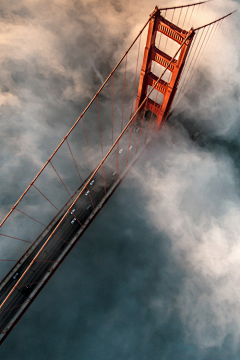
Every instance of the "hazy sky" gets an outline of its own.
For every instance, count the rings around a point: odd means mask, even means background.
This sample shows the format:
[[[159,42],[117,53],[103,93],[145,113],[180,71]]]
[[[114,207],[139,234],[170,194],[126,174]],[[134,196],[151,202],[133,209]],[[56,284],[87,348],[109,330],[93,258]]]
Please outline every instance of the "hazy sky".
[[[224,23],[216,39],[218,44],[210,46],[191,87],[167,125],[149,147],[136,166],[41,293],[1,347],[0,352],[4,359],[122,359],[136,360],[155,359],[189,359],[193,360],[240,359],[240,312],[239,271],[240,259],[239,136],[239,98],[240,94],[239,41],[239,12]],[[156,1],[51,1],[23,1],[16,2],[2,1],[0,6],[1,26],[1,85],[0,102],[1,106],[0,157],[0,213],[1,219],[28,185],[102,83],[155,7]],[[206,5],[199,18],[200,24],[238,8],[238,1],[216,0]],[[158,6],[185,4],[189,1],[159,1]]]

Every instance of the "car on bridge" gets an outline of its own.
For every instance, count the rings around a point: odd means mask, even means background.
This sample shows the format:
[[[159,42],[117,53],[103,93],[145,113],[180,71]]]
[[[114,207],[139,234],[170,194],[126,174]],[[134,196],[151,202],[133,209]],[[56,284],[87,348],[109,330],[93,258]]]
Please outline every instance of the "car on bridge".
[[[18,271],[13,277],[14,281],[19,275]]]

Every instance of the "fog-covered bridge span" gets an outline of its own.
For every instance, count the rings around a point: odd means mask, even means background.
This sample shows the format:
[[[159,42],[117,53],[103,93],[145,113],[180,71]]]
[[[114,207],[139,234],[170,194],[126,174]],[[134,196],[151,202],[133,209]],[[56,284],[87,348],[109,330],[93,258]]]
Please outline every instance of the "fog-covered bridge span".
[[[0,286],[0,344],[3,341],[69,252],[110,197],[156,132],[161,129],[171,111],[181,99],[193,77],[198,64],[207,46],[214,37],[226,16],[211,23],[194,28],[190,27],[197,17],[198,9],[206,3],[201,2],[190,5],[160,9],[156,7],[139,33],[81,115],[19,199],[0,224],[0,239],[2,248],[11,241],[12,253],[7,252],[0,261],[2,280]]]

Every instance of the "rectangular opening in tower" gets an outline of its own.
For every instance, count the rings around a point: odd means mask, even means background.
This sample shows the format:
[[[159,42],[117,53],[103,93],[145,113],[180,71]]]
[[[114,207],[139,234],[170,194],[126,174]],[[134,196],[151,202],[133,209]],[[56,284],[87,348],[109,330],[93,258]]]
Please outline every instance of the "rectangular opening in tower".
[[[151,72],[158,77],[160,77],[163,72],[164,72],[165,68],[165,67],[161,65],[156,62],[153,61],[151,65]],[[170,83],[172,76],[172,72],[167,69],[162,78],[162,80],[168,83]]]
[[[173,40],[164,34],[158,31],[156,35],[155,45],[157,48],[165,53],[170,56],[173,57],[175,53],[176,53],[180,46],[177,42]],[[178,60],[179,54],[179,52],[175,59]]]
[[[154,89],[150,95],[149,98],[150,99],[157,103],[157,104],[162,105],[163,101],[164,95],[155,89]],[[152,87],[148,85],[147,89],[147,93],[149,93],[149,92],[152,88]]]

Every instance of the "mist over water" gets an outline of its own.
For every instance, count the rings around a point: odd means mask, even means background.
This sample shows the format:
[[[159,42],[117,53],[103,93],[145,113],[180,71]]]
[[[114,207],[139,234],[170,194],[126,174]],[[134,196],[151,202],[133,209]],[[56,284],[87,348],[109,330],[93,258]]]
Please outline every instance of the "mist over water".
[[[161,133],[157,135],[120,187],[20,321],[0,349],[3,359],[131,359],[135,360],[156,359],[240,359],[239,279],[240,239],[239,157],[240,153],[239,138],[239,13],[225,22],[217,35],[215,46],[209,46],[191,86]],[[16,4],[1,3],[3,31],[0,39],[3,49],[1,58],[2,74],[0,102],[2,113],[0,142],[1,146],[1,203],[0,214],[2,218],[28,185],[46,159],[50,155],[131,42],[156,4],[152,1],[139,3],[122,1],[104,2],[87,1],[76,3],[63,1],[56,3],[21,1]],[[208,4],[198,20],[201,24],[230,12],[238,6],[238,2],[218,0]],[[160,5],[180,5],[188,1],[162,1]]]

